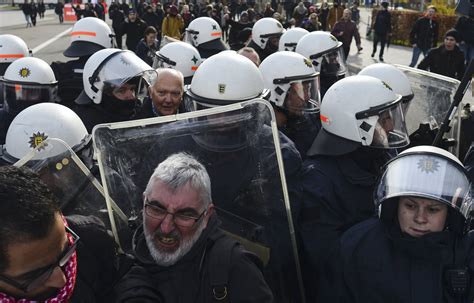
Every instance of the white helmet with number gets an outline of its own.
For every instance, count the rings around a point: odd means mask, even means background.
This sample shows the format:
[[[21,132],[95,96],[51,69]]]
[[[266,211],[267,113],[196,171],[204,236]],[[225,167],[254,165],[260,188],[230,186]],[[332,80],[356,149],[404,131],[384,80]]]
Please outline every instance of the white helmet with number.
[[[2,34],[0,37],[0,76],[3,76],[8,65],[14,61],[20,58],[27,57],[29,56],[29,50],[25,42],[20,38],[14,35],[8,34]]]
[[[291,112],[315,112],[319,111],[319,73],[315,71],[310,60],[299,54],[288,51],[277,52],[267,57],[261,64],[259,68],[264,80],[264,87],[269,90],[269,95],[264,98],[279,107],[286,109]]]
[[[5,144],[4,159],[11,163],[13,163],[25,156],[42,142],[48,138],[57,138],[66,142],[73,150],[78,151],[89,142],[90,138],[82,121],[76,113],[70,109],[62,105],[53,103],[41,103],[29,107],[18,114],[13,120],[7,131]]]
[[[281,23],[277,20],[273,18],[267,17],[258,20],[254,25],[252,29],[252,38],[253,42],[257,44],[261,49],[265,49],[267,45],[269,38],[274,37],[280,37],[283,33],[284,29]]]
[[[146,95],[147,87],[152,84],[156,76],[156,71],[132,52],[128,50],[110,49],[104,49],[97,52],[88,59],[84,67],[83,76],[83,81],[84,89],[75,101],[79,104],[86,104],[91,103],[100,104],[104,93],[106,93],[110,95],[120,89],[122,85],[132,80],[136,86],[135,91],[136,98],[140,99]]]
[[[14,114],[31,105],[42,102],[58,102],[57,91],[57,81],[53,71],[47,63],[41,59],[33,57],[25,57],[12,62],[8,67],[3,78],[0,80],[3,85],[3,95],[5,98],[5,110],[10,113]]]
[[[192,100],[194,105],[197,104],[204,107],[212,107],[230,104],[253,99],[261,96],[264,87],[262,77],[259,70],[251,60],[233,51],[225,51],[209,58],[202,63],[193,78],[190,88],[186,93],[188,97]]]
[[[382,63],[376,63],[368,66],[361,70],[358,74],[361,75],[371,76],[379,79],[383,81],[389,85],[394,91],[396,93],[401,95],[405,114],[408,108],[409,102],[413,99],[414,95],[408,78],[401,70],[394,66],[390,64]]]
[[[295,28],[288,29],[288,30],[284,32],[279,41],[279,51],[290,51],[294,52],[297,44],[300,39],[304,36],[310,32],[308,30],[299,27],[295,27]]]
[[[450,231],[462,234],[469,230],[469,223],[474,207],[470,190],[471,186],[466,170],[460,161],[453,155],[445,150],[431,146],[417,146],[404,151],[385,165],[385,169],[374,192],[375,205],[379,207],[379,215],[382,220],[393,223],[397,215],[398,203],[399,199],[403,197],[419,198],[433,200],[448,206],[448,215],[445,225]]]
[[[320,31],[316,31],[308,34],[301,38],[298,42],[295,51],[296,52],[310,59],[315,67],[315,69],[321,73],[321,76],[328,75],[332,75],[339,76],[344,75],[347,69],[342,46],[342,42],[338,41],[334,36],[327,32]]]
[[[156,56],[154,57],[153,68],[170,68],[175,69],[181,72],[185,79],[185,84],[189,84],[195,72],[198,68],[202,61],[201,57],[199,53],[196,48],[187,43],[179,41],[180,42],[172,42],[165,45],[158,51],[156,52]]]
[[[67,57],[78,57],[89,56],[102,49],[113,47],[113,35],[109,26],[101,19],[93,17],[87,17],[79,20],[75,23],[71,32],[71,45],[62,53]]]
[[[185,36],[184,41],[190,44],[195,47],[204,47],[207,49],[211,49],[226,50],[227,48],[221,39],[222,35],[222,30],[218,23],[213,19],[209,17],[200,17],[193,20],[188,26],[185,30]]]
[[[401,96],[394,93],[390,86],[381,80],[371,77],[358,75],[342,79],[331,86],[326,93],[321,104],[320,117],[322,128],[309,151],[308,155],[320,154],[325,155],[342,155],[353,151],[362,146],[388,149],[406,147],[409,143],[404,116],[401,105]]]

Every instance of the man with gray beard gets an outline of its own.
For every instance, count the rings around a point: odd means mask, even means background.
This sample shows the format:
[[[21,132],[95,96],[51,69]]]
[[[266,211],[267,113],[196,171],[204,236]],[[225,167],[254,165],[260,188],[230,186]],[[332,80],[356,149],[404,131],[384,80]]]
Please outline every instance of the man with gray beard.
[[[204,302],[273,302],[273,297],[258,266],[260,262],[256,256],[248,252],[236,241],[230,238],[219,228],[220,224],[211,201],[211,185],[209,176],[204,166],[187,153],[179,153],[170,156],[157,167],[149,180],[144,194],[143,225],[134,236],[134,253],[137,261],[115,288],[119,302]]]

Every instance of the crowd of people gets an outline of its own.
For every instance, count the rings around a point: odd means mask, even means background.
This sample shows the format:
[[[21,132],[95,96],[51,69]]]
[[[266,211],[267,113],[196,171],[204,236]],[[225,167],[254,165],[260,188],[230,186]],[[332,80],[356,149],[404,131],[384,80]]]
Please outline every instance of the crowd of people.
[[[109,6],[110,27],[97,12],[96,4],[87,4],[72,28],[70,44],[63,54],[72,60],[49,64],[31,54],[25,42],[15,35],[0,35],[4,61],[0,62],[0,145],[0,303],[21,302],[355,302],[470,302],[474,301],[474,235],[470,224],[473,216],[474,145],[458,159],[446,146],[429,146],[415,141],[405,119],[414,108],[431,108],[447,94],[435,94],[428,100],[419,97],[406,73],[395,66],[381,62],[364,67],[357,75],[349,75],[346,59],[354,37],[358,50],[362,50],[357,25],[360,17],[356,3],[350,8],[342,4],[315,6],[307,2],[285,3],[281,14],[277,3],[269,2],[259,13],[252,3],[206,4],[149,4],[143,0],[132,7],[125,1]],[[447,32],[442,46],[430,50],[418,67],[458,78],[466,66],[443,61],[445,53],[456,49],[461,35],[454,29]],[[391,30],[388,5],[383,4],[374,22],[374,54],[380,41],[379,61]],[[419,33],[413,32],[414,57],[425,49]],[[421,128],[432,121],[417,121]]]

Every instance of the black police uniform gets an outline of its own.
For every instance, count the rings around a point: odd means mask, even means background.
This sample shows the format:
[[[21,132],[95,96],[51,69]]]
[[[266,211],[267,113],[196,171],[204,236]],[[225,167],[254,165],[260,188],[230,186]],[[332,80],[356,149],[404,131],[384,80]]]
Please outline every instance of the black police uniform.
[[[137,260],[136,264],[124,277],[116,287],[117,298],[116,302],[130,302],[129,299],[133,298],[134,302],[159,302],[174,303],[201,302],[205,303],[218,301],[213,294],[224,296],[227,302],[273,302],[272,294],[265,281],[262,272],[256,264],[258,260],[255,256],[245,251],[237,242],[229,247],[218,245],[223,241],[232,241],[219,228],[219,223],[216,215],[212,215],[205,229],[190,251],[173,265],[166,267],[157,265],[150,255],[142,229],[138,230],[134,238],[135,245],[134,253]],[[216,272],[224,268],[228,269],[224,273],[224,279],[218,279]],[[223,286],[227,287],[225,292],[221,292]],[[220,267],[212,266],[220,263]]]
[[[393,225],[378,219],[369,219],[353,227],[342,236],[339,252],[331,262],[332,268],[327,277],[332,280],[331,285],[333,289],[338,289],[319,302],[391,302],[395,303],[426,302],[472,302],[474,298],[474,282],[472,275],[474,268],[474,246],[472,233],[462,237],[452,231],[448,230],[428,234],[419,238],[415,238],[401,232],[399,225],[394,219]],[[455,268],[469,271],[472,279],[467,283],[463,284],[467,289],[467,293],[462,297],[456,298],[450,285],[447,272]]]
[[[79,58],[75,60],[71,60],[66,62],[62,62],[56,61],[51,64],[52,69],[58,82],[58,95],[60,99],[61,104],[70,108],[74,107],[74,101],[79,95],[83,89],[83,70],[86,63],[90,56],[85,56]]]

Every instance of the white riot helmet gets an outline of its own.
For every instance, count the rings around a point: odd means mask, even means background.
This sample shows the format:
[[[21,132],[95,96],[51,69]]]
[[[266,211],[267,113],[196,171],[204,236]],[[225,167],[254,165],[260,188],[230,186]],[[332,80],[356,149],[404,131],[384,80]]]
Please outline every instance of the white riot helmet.
[[[202,63],[196,72],[192,80],[190,88],[186,93],[195,106],[199,105],[202,107],[212,107],[231,104],[256,98],[260,96],[263,91],[263,80],[259,70],[251,60],[233,51],[225,51],[209,58]]]
[[[120,93],[123,85],[127,83],[135,85],[134,94],[136,99],[141,100],[146,96],[147,87],[151,85],[156,77],[156,71],[132,52],[127,50],[111,49],[105,49],[97,52],[89,58],[84,67],[83,76],[83,81],[84,89],[75,101],[77,104],[87,104],[91,103],[100,104],[102,101],[103,93],[110,95]]]
[[[4,109],[11,114],[16,114],[25,108],[31,105],[42,102],[58,102],[57,91],[57,81],[53,71],[49,65],[44,61],[38,58],[30,57],[21,58],[11,63],[5,72],[4,77],[0,80],[3,85],[3,94],[5,101]]]
[[[267,57],[261,64],[259,68],[264,81],[264,87],[270,92],[265,98],[279,107],[299,115],[305,112],[318,112],[320,103],[319,96],[319,73],[315,71],[310,60],[299,54],[287,51],[281,51],[273,54]]]
[[[383,81],[389,85],[393,89],[395,93],[402,95],[402,104],[405,115],[408,109],[409,103],[413,98],[414,96],[408,77],[399,69],[392,65],[384,63],[376,63],[368,66],[361,70],[358,74],[361,75],[371,76],[379,79]]]
[[[66,142],[76,153],[90,141],[90,137],[82,121],[76,113],[70,109],[62,105],[53,103],[41,103],[29,107],[18,114],[14,119],[8,129],[4,149],[4,159],[10,163],[14,163],[26,155],[41,143],[48,138],[57,138]]]
[[[315,31],[306,35],[299,40],[295,50],[298,53],[310,59],[315,67],[315,69],[321,73],[321,77],[328,76],[343,76],[347,69],[343,50],[342,46],[342,42],[338,41],[334,36],[327,32],[319,31]]]
[[[299,27],[295,27],[295,28],[288,29],[288,30],[284,32],[279,41],[279,51],[290,51],[294,52],[297,44],[300,39],[304,36],[310,32],[308,30]]]
[[[188,26],[185,30],[185,36],[184,41],[188,43],[197,48],[200,47],[211,50],[226,50],[227,48],[221,39],[222,35],[222,31],[218,23],[213,19],[209,17],[200,17],[193,20]]]
[[[71,45],[62,53],[67,57],[80,57],[89,56],[100,50],[113,47],[113,35],[109,26],[101,19],[93,17],[87,17],[79,20],[75,23],[71,32]]]
[[[404,115],[401,105],[401,96],[393,92],[389,85],[382,81],[373,77],[357,75],[342,79],[331,86],[326,93],[321,104],[320,117],[322,128],[307,155],[342,155],[353,151],[362,146],[387,149],[404,147],[410,144],[406,128]]]
[[[0,76],[3,76],[8,66],[14,61],[20,58],[27,57],[29,56],[29,50],[25,42],[20,38],[14,35],[8,34],[2,34],[0,37]]]
[[[172,42],[165,45],[158,51],[157,50],[156,55],[154,58],[153,68],[170,68],[175,69],[179,71],[183,74],[185,84],[190,84],[192,78],[195,72],[198,68],[202,61],[201,57],[199,53],[196,48],[187,43],[178,41],[180,42]]]
[[[284,29],[281,23],[277,20],[273,18],[268,17],[264,18],[258,20],[254,25],[252,29],[252,39],[255,44],[262,49],[265,49],[270,38],[275,37],[280,37],[283,33]],[[274,46],[278,47],[278,43]]]
[[[431,146],[418,146],[406,150],[386,164],[385,169],[374,193],[375,206],[379,207],[381,219],[391,222],[396,214],[397,207],[399,198],[404,197],[420,198],[433,200],[447,205],[449,210],[446,227],[453,231],[461,233],[467,231],[466,221],[471,218],[474,208],[470,189],[471,185],[464,167],[460,161],[452,154],[442,149]]]

